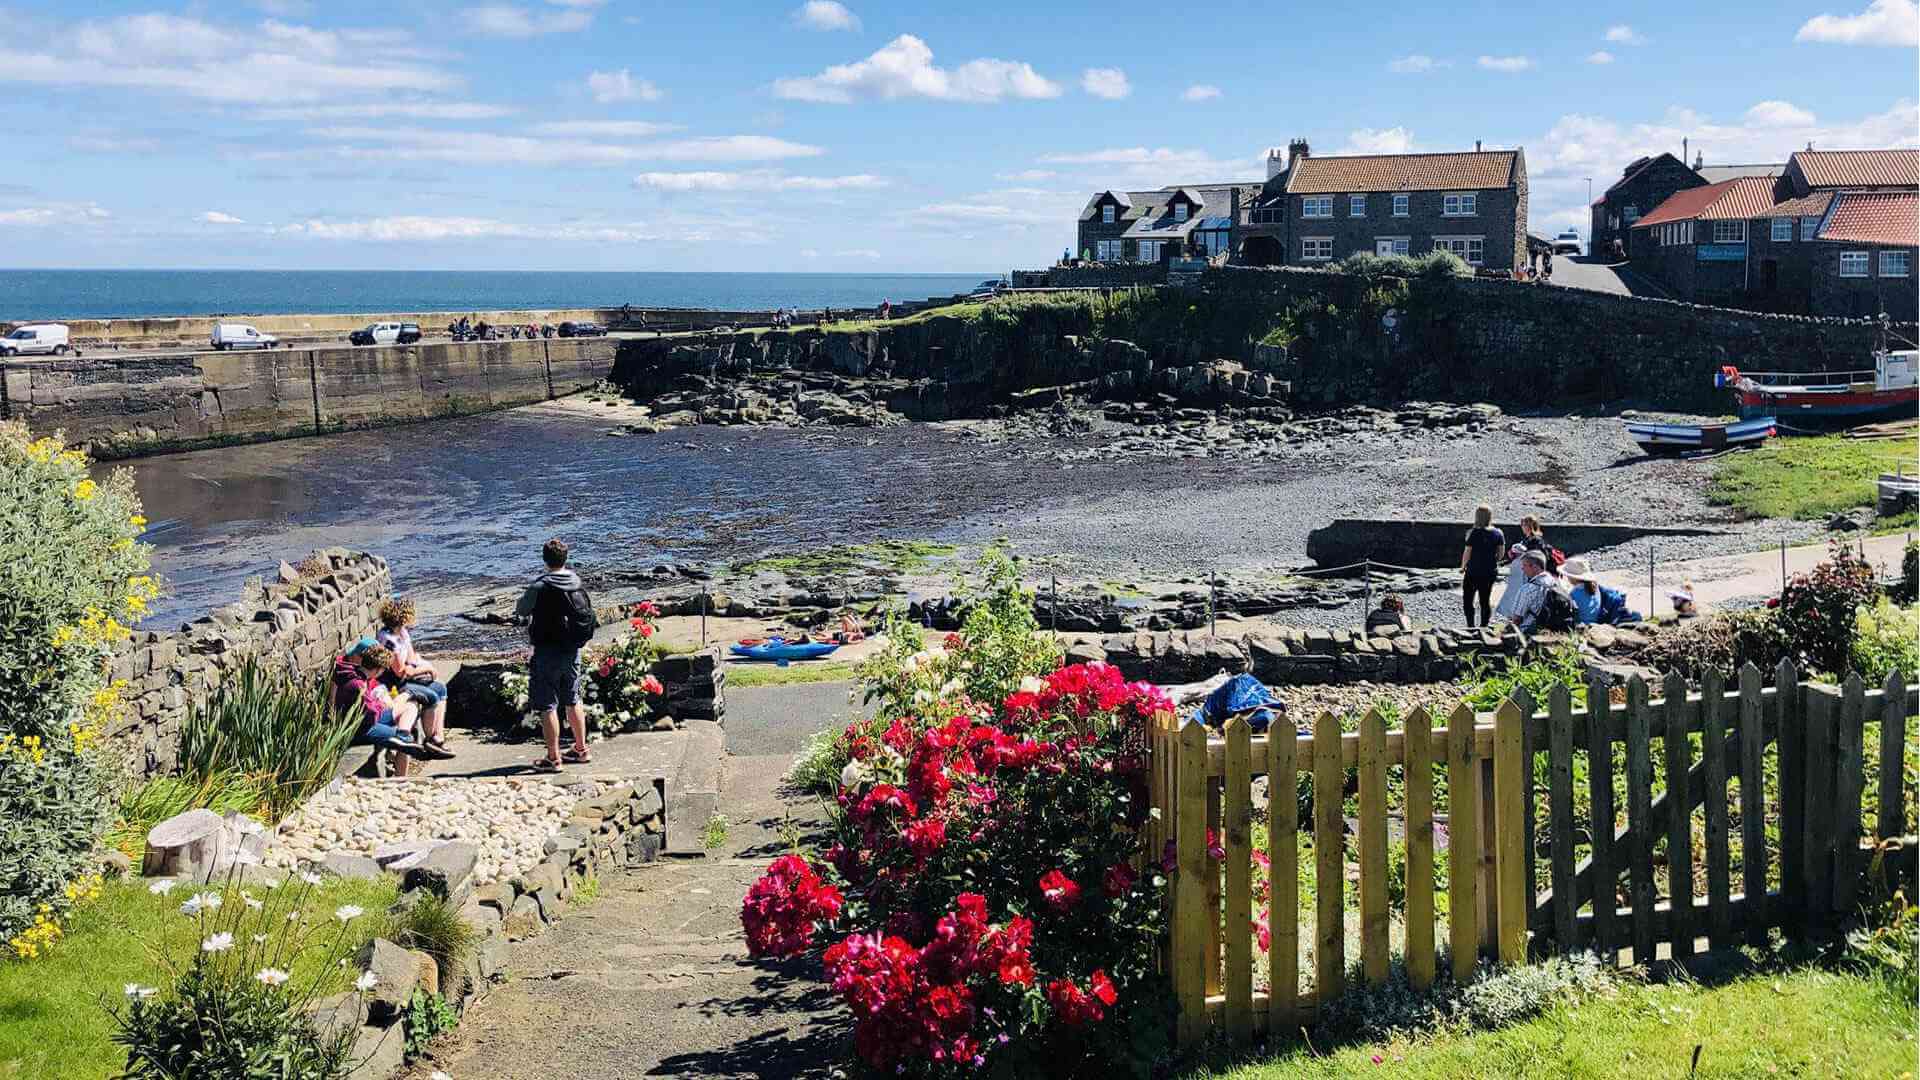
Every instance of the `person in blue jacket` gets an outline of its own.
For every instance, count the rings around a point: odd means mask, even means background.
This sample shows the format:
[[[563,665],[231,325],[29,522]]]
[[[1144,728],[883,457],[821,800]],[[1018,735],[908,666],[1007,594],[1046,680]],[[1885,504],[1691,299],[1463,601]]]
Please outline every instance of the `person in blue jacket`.
[[[1606,587],[1595,580],[1589,561],[1584,558],[1577,557],[1568,560],[1561,568],[1561,576],[1570,582],[1572,587],[1569,595],[1579,616],[1581,625],[1619,625],[1641,621],[1642,616],[1627,607],[1627,597],[1623,591]]]

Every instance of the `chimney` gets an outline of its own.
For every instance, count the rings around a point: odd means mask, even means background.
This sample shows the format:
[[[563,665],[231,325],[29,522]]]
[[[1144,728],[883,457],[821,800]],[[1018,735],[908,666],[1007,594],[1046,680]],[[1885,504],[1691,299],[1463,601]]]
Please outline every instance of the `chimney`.
[[[1481,152],[1482,148],[1482,141],[1477,139],[1475,145],[1475,153]]]
[[[1692,167],[1697,171],[1704,167],[1704,155],[1696,150]]]
[[[1310,149],[1308,141],[1303,138],[1297,138],[1290,141],[1288,148],[1288,170],[1292,169],[1300,158],[1310,157]]]

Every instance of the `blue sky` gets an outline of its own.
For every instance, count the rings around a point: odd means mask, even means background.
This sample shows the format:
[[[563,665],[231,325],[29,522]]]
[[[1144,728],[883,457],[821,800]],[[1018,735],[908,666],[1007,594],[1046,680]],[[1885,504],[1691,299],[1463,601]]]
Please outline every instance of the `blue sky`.
[[[1583,223],[1588,177],[1602,190],[1632,157],[1692,143],[1712,163],[1782,160],[1792,149],[1917,145],[1916,7],[1912,0],[1807,0],[1742,4],[1616,3],[1589,15],[1562,4],[1338,5],[1103,3],[678,3],[665,0],[293,0],[175,5],[67,1],[0,7],[0,125],[12,150],[0,172],[0,266],[984,272],[1045,263],[1071,243],[1077,209],[1095,189],[1261,178],[1265,148],[1305,136],[1320,153],[1524,146],[1530,167],[1534,232]]]

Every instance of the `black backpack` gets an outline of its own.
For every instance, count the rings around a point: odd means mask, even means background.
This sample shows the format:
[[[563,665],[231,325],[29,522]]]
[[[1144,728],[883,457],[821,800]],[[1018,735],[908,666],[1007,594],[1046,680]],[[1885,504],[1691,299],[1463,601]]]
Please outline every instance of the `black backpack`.
[[[1568,595],[1557,588],[1548,587],[1542,607],[1535,619],[1534,629],[1564,632],[1572,629],[1578,620],[1578,612]]]
[[[592,638],[597,628],[592,602],[585,589],[563,590],[551,584],[543,584],[537,597],[529,628],[530,641],[536,645],[562,645],[576,648],[586,645]]]

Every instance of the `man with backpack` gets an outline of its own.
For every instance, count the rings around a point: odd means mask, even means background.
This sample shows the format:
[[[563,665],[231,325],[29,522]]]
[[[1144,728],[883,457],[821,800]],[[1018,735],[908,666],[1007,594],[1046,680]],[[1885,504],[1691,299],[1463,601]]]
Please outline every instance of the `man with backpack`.
[[[1522,571],[1526,578],[1508,620],[1523,634],[1530,634],[1540,630],[1569,631],[1577,620],[1577,611],[1551,571],[1551,555],[1546,552],[1529,549],[1521,554]]]
[[[529,618],[529,637],[534,649],[529,665],[529,708],[541,712],[547,751],[545,757],[532,763],[537,771],[556,772],[565,764],[587,764],[591,759],[587,746],[584,713],[579,701],[579,652],[591,639],[597,626],[592,603],[577,574],[566,566],[569,546],[558,538],[547,541],[542,550],[546,572],[521,595],[515,610],[516,617]],[[566,707],[574,746],[561,755],[558,708]]]

